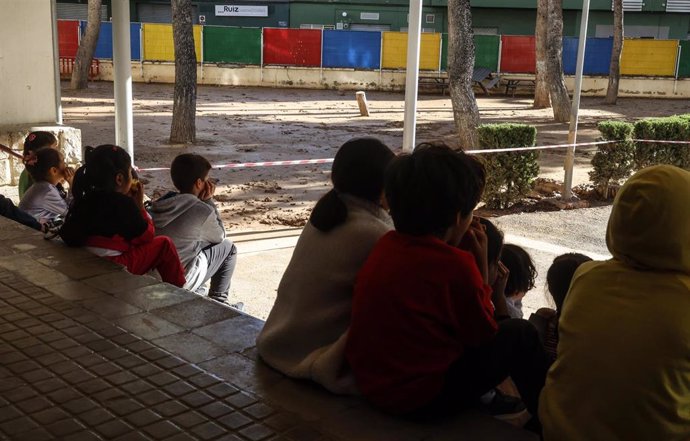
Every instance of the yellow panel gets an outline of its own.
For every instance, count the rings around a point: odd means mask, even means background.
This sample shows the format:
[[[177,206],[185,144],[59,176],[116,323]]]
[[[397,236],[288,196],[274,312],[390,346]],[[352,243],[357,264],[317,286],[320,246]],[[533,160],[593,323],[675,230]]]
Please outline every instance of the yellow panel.
[[[168,61],[174,61],[174,49],[172,24],[153,24],[143,23],[144,45],[144,53],[143,60]],[[201,26],[195,25],[193,28],[197,63],[201,61],[202,48],[201,47]]]
[[[407,61],[407,33],[399,32],[383,32],[383,45],[382,68],[387,69],[405,69]],[[440,54],[441,34],[432,34],[426,33],[421,35],[420,62],[420,70],[438,70],[440,65]]]
[[[624,42],[621,60],[621,75],[656,76],[674,76],[675,72],[678,44],[678,40],[670,40],[626,39]]]

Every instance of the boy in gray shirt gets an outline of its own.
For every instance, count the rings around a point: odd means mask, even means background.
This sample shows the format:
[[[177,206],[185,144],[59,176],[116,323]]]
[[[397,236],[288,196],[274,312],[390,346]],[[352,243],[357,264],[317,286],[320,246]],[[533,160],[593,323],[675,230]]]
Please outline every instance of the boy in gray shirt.
[[[207,178],[212,165],[203,157],[196,154],[181,154],[174,159],[171,166],[171,176],[173,183],[179,192],[170,192],[152,203],[150,210],[155,226],[156,234],[170,237],[176,246],[182,265],[185,269],[186,283],[183,287],[195,292],[210,279],[209,297],[220,302],[227,301],[232,276],[236,263],[237,249],[230,239],[226,238],[223,225],[213,200],[215,184]]]

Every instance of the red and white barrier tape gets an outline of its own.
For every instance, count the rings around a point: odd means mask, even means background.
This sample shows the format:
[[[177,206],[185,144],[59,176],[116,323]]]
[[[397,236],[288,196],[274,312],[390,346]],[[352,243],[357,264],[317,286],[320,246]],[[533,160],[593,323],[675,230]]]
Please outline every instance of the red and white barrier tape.
[[[215,169],[237,169],[276,166],[303,165],[312,164],[324,164],[333,162],[335,158],[328,158],[326,159],[314,159],[294,160],[234,163],[211,165]],[[556,144],[528,147],[524,147],[493,149],[465,150],[467,154],[472,154],[501,153],[506,152],[518,152],[557,149],[573,147],[591,146],[616,143],[620,141],[596,141],[570,144]],[[690,145],[690,141],[673,141],[632,139],[631,141],[638,142],[668,144],[686,144]],[[155,167],[153,168],[136,168],[140,172],[167,171],[170,167]]]

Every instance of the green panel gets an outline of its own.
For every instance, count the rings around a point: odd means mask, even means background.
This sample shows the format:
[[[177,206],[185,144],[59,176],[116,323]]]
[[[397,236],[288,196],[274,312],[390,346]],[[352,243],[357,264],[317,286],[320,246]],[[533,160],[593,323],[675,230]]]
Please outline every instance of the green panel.
[[[681,55],[679,65],[679,74],[678,72],[679,77],[683,77],[686,78],[690,77],[690,40],[680,41],[681,51]]]
[[[245,28],[232,28],[226,27],[206,26],[204,29],[204,61],[212,63],[227,63],[248,64],[261,65],[261,29]]]
[[[473,26],[476,28],[494,28],[499,35],[534,35],[536,22],[536,10],[520,9],[499,9],[477,8],[472,11]]]
[[[498,71],[499,48],[500,44],[500,36],[496,35],[474,35],[475,51],[475,67],[485,67],[489,68],[494,72]],[[441,70],[447,70],[448,44],[448,35],[444,33],[442,36]]]

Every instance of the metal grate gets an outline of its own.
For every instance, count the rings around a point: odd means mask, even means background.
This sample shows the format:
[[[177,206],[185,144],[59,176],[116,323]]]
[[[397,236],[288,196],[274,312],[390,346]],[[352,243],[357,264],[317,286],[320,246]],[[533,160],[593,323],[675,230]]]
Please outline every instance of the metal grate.
[[[642,8],[644,4],[644,0],[623,0],[623,10],[626,11],[642,11]],[[613,5],[614,1],[612,0],[611,5],[611,10],[613,10]]]
[[[666,0],[666,12],[690,12],[690,0]]]

